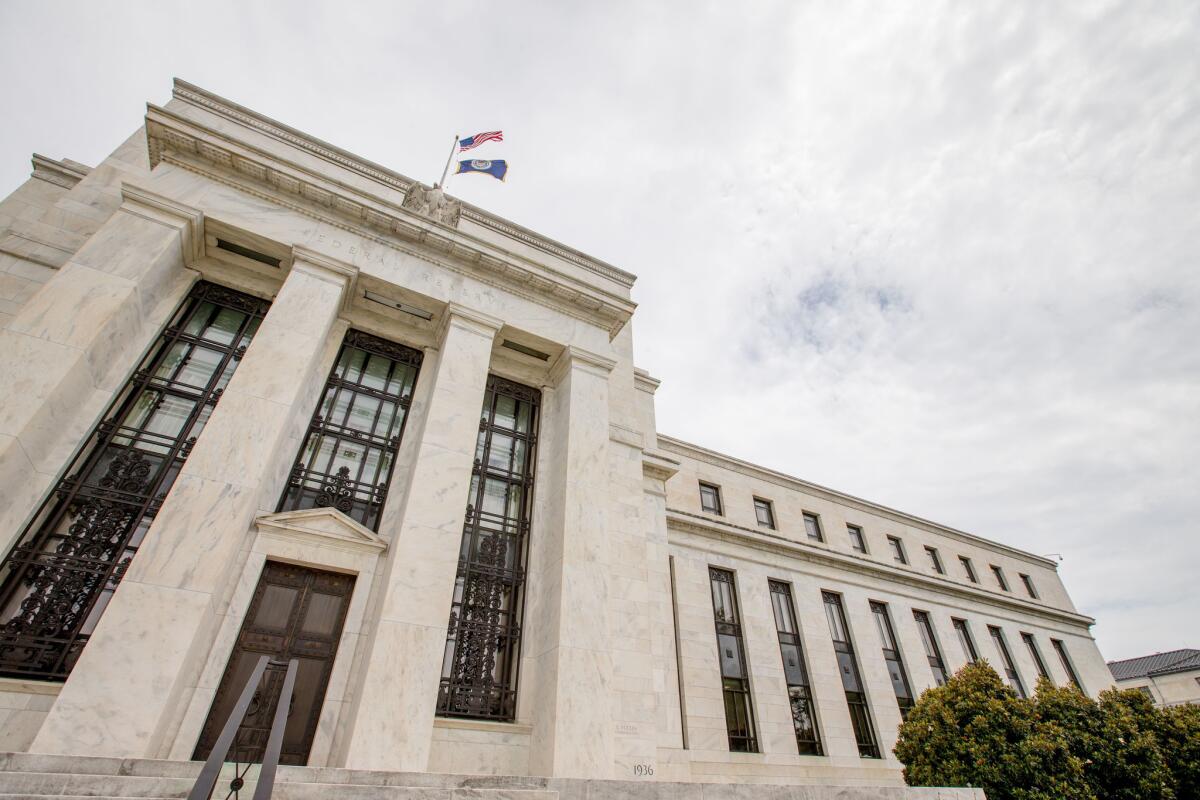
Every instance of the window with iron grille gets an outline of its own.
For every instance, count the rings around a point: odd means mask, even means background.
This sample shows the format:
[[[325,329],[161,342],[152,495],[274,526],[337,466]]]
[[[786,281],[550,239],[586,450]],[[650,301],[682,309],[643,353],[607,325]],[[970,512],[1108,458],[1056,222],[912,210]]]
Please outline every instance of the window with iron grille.
[[[902,718],[906,719],[914,704],[914,699],[893,630],[886,603],[872,601],[870,605],[881,640],[883,654],[897,699]]]
[[[314,414],[287,486],[279,502],[278,511],[326,507],[335,508],[371,530],[377,530],[422,358],[422,352],[354,330],[348,332],[326,383],[324,395]]]
[[[1001,629],[996,626],[989,626],[989,632],[1000,655],[1007,682],[1019,697],[1026,698],[1026,692],[1008,648]]]
[[[1040,677],[1052,681],[1041,655],[1040,650],[1033,635],[1024,631],[1021,636],[1029,651],[1038,673]]]
[[[709,572],[723,693],[729,745],[732,752],[758,752],[756,731],[750,692],[748,669],[745,656],[734,574],[729,571],[710,567]]]
[[[1066,672],[1071,683],[1082,692],[1083,690],[1082,685],[1076,673],[1070,658],[1066,650],[1065,645],[1061,640],[1051,639],[1051,643],[1053,648],[1059,657],[1065,672]]]
[[[515,719],[526,562],[534,484],[540,391],[493,375],[488,378],[480,424],[439,689],[437,713],[442,716],[479,718],[508,721]]]
[[[205,282],[197,283],[134,371],[0,566],[0,676],[64,681],[80,654],[269,307],[269,302]]]
[[[870,717],[867,698],[858,667],[843,609],[841,596],[831,592],[823,592],[825,609],[854,732],[860,757],[881,758]]]
[[[948,675],[930,619],[927,612],[914,610],[913,614],[921,636],[923,647],[936,682],[938,686],[946,685],[948,679]]]
[[[965,620],[954,618],[952,623],[967,661],[973,663],[979,659],[969,629],[968,624]]]
[[[783,663],[786,684],[799,754],[804,755],[821,755],[822,751],[811,689],[790,587],[787,583],[772,580],[768,583]]]

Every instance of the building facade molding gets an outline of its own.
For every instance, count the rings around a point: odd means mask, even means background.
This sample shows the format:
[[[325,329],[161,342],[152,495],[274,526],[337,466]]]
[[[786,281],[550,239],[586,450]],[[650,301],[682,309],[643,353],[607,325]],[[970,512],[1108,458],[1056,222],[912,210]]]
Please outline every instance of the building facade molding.
[[[120,188],[123,201],[120,210],[161,224],[179,229],[185,265],[192,267],[203,256],[205,214],[200,210],[143,187],[127,182],[122,182]]]
[[[91,167],[67,159],[57,160],[35,153],[31,157],[32,170],[31,177],[40,179],[67,189],[71,189],[90,173]]]

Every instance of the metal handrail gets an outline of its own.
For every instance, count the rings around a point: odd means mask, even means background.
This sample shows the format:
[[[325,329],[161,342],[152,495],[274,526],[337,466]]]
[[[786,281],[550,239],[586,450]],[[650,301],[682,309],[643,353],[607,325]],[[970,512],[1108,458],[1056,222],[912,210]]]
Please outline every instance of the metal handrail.
[[[210,800],[224,763],[269,662],[274,666],[282,666],[282,662],[274,661],[264,654],[258,661],[213,746],[189,795],[187,800]],[[272,793],[298,668],[298,660],[293,658],[289,662],[263,756],[259,776],[252,800],[269,800]],[[230,795],[236,796],[242,785],[242,774],[234,775]]]

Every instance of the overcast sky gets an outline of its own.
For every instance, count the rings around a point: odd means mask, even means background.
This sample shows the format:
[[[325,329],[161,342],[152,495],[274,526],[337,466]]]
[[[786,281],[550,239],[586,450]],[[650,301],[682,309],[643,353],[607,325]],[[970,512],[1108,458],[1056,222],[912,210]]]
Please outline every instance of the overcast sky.
[[[31,151],[96,164],[141,122],[145,102],[166,103],[174,75],[427,183],[438,177],[453,135],[502,128],[506,141],[475,152],[511,161],[506,185],[473,175],[452,180],[450,192],[635,273],[637,363],[664,381],[658,396],[659,428],[666,433],[1040,554],[1062,553],[1061,574],[1109,660],[1200,644],[1200,275],[1200,3],[915,3],[479,3],[68,3],[4,1],[0,3],[0,197],[27,178]]]

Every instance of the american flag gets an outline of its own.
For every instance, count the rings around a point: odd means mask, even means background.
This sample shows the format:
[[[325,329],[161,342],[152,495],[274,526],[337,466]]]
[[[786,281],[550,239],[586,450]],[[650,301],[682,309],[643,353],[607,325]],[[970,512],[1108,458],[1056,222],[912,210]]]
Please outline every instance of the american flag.
[[[474,148],[490,140],[503,141],[502,131],[493,131],[491,132],[480,133],[459,140],[459,152],[463,152]]]

